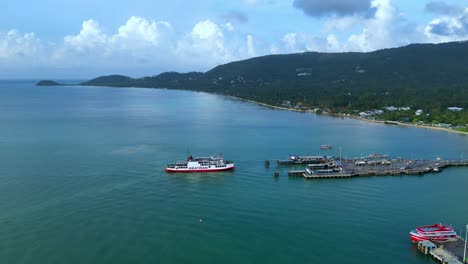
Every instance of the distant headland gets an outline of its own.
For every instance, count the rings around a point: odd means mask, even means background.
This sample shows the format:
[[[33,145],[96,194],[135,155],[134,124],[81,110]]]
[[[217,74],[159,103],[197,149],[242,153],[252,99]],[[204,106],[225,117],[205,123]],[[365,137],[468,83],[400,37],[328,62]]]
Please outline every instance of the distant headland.
[[[60,86],[65,84],[61,84],[57,82],[50,80],[43,80],[39,81],[36,85],[39,86]]]

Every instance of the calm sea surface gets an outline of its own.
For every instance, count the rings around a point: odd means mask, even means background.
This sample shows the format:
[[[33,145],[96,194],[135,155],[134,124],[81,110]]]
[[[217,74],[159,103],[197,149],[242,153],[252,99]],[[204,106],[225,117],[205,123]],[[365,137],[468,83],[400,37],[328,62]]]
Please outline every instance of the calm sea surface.
[[[408,231],[418,225],[442,222],[459,228],[468,223],[468,168],[450,168],[441,173],[422,176],[382,177],[312,181],[289,179],[285,174],[288,169],[279,169],[281,176],[276,179],[271,175],[277,170],[275,163],[269,168],[264,167],[264,160],[284,159],[291,154],[320,154],[319,145],[331,144],[335,149],[321,154],[337,155],[341,145],[343,156],[352,157],[380,153],[398,157],[434,159],[438,155],[444,158],[468,158],[468,136],[432,130],[374,124],[360,121],[269,109],[257,105],[210,94],[156,89],[78,87],[35,87],[33,81],[1,81],[0,86],[0,263],[227,263],[432,263],[430,259],[418,253],[410,242]],[[235,160],[237,169],[233,172],[205,174],[169,175],[164,172],[165,164],[186,157],[188,152],[195,155],[215,155],[222,152],[226,158]]]

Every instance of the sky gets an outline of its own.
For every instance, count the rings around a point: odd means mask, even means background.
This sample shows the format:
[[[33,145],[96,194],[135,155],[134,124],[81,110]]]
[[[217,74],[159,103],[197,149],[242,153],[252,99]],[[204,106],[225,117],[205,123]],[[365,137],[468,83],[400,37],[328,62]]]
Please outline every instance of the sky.
[[[22,0],[4,1],[0,18],[0,79],[31,78],[48,78],[55,79],[80,78],[85,79],[102,75],[121,74],[136,77],[151,76],[167,71],[207,71],[217,65],[258,56],[310,51],[329,52],[343,52],[352,51],[367,52],[385,48],[399,47],[413,43],[436,43],[468,40],[468,0],[250,0],[205,0],[191,1],[173,0],[169,1],[157,0],[99,0],[44,0],[38,1]]]

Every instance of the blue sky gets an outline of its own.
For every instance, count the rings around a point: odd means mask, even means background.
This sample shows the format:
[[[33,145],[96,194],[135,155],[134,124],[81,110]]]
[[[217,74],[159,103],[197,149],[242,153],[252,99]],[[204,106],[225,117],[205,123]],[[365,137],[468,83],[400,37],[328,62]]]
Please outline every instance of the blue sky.
[[[315,51],[328,52],[359,51],[364,52],[416,43],[436,43],[468,39],[468,0],[437,1],[423,0],[326,0],[242,0],[220,1],[210,0],[188,1],[175,0],[169,1],[141,0],[127,1],[119,0],[109,1],[79,0],[68,1],[54,0],[32,1],[17,0],[2,3],[2,14],[0,18],[0,78],[89,78],[106,74],[122,74],[138,77],[157,74],[164,71],[205,71],[219,64],[269,54]]]

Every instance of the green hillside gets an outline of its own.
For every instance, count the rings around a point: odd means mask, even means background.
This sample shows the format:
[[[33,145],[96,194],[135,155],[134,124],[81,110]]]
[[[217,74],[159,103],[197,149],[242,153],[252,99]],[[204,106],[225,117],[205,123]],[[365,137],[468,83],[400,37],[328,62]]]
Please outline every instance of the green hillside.
[[[390,119],[409,119],[416,121],[449,123],[466,125],[468,121],[468,42],[452,42],[440,44],[418,44],[366,53],[351,52],[345,53],[325,53],[311,52],[282,55],[271,55],[233,62],[218,66],[204,73],[197,72],[185,73],[167,72],[156,76],[134,79],[119,75],[100,77],[83,83],[83,85],[126,87],[154,87],[192,90],[219,93],[257,101],[273,105],[280,105],[285,101],[290,101],[293,106],[300,101],[304,107],[321,108],[334,112],[347,113],[372,109],[381,109],[386,106],[408,106],[414,109],[421,109],[434,115],[414,118],[413,114],[408,113],[401,116],[386,116]],[[446,112],[449,106],[463,107],[463,111],[456,113]],[[436,114],[439,120],[434,120]]]

